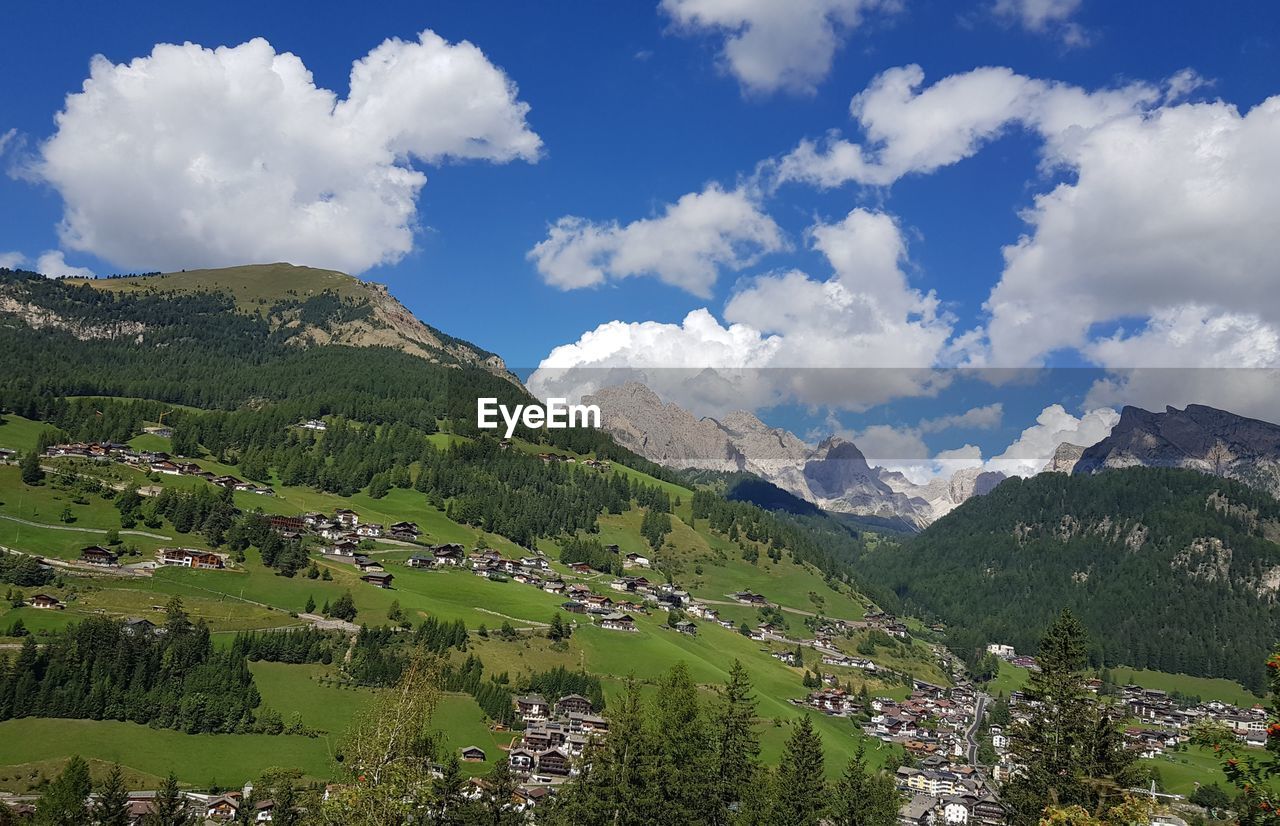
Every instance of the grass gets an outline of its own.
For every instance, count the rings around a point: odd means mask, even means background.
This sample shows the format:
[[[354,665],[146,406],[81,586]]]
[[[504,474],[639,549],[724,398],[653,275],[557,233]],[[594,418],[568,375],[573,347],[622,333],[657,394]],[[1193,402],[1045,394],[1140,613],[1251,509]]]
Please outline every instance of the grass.
[[[360,281],[342,273],[281,263],[187,271],[153,276],[107,279],[74,279],[75,283],[85,283],[98,289],[120,292],[145,292],[150,290],[187,293],[224,291],[232,294],[239,309],[249,311],[264,310],[286,293],[293,292],[301,299],[330,289],[345,297],[356,298],[365,294]]]
[[[1246,708],[1265,701],[1240,684],[1227,679],[1201,677],[1148,670],[1129,669],[1121,666],[1111,669],[1114,680],[1119,684],[1135,684],[1149,689],[1180,693],[1189,696],[1199,696],[1203,701],[1218,700]]]
[[[1018,667],[1002,660],[999,664],[999,671],[996,677],[988,683],[986,690],[991,696],[1008,698],[1014,691],[1019,691],[1025,686],[1030,674],[1030,670]]]
[[[7,413],[0,417],[0,447],[8,448],[22,452],[27,452],[35,449],[39,434],[52,426],[16,415]]]

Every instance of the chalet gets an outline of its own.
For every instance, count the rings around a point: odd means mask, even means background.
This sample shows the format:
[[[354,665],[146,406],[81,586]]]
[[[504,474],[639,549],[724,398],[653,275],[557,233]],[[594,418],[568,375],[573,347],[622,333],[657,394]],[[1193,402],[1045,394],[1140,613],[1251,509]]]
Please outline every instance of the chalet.
[[[571,730],[591,734],[596,733],[600,734],[607,733],[609,727],[606,719],[597,715],[572,712],[568,716]]]
[[[569,613],[580,614],[586,614],[586,605],[580,602],[571,600],[561,604],[561,609]]]
[[[310,419],[298,425],[299,428],[313,431],[322,432],[327,431],[327,425],[324,421],[316,419]]]
[[[743,604],[758,605],[767,605],[767,599],[762,595],[748,591],[742,592],[738,592],[732,595],[735,600]]]
[[[459,750],[461,759],[466,762],[484,762],[486,759],[486,754],[484,750],[476,746],[472,745],[463,747]]]
[[[564,592],[565,588],[565,582],[558,580],[548,580],[543,582],[542,589],[547,592],[553,594],[559,594]]]
[[[160,548],[156,553],[157,560],[164,565],[203,569],[221,569],[225,567],[224,559],[221,555],[196,549],[182,548]]]
[[[94,545],[82,548],[80,555],[80,561],[89,564],[103,566],[114,566],[119,564],[118,559],[118,555],[114,552],[101,546]]]
[[[299,534],[308,528],[303,517],[276,515],[270,515],[268,519],[270,526],[278,532],[283,533],[287,532]]]
[[[601,617],[599,623],[600,627],[605,629],[632,632],[637,630],[634,623],[634,619],[628,614],[614,612],[605,614]]]
[[[188,462],[184,463],[179,463],[177,466],[180,473],[184,475],[197,475],[202,472],[202,468],[197,464],[193,462]]]
[[[225,487],[230,487],[234,489],[238,486],[245,484],[243,481],[232,475],[223,475],[215,477],[211,480],[213,484]]]
[[[569,694],[562,697],[556,702],[555,707],[557,714],[564,715],[568,715],[572,713],[585,714],[590,714],[593,710],[593,705],[590,699],[580,694]]]
[[[545,557],[538,556],[522,557],[519,562],[524,567],[532,570],[545,571],[550,569],[550,565]]]
[[[327,554],[348,557],[354,557],[359,548],[359,543],[351,539],[340,539],[328,548]]]
[[[565,777],[569,776],[571,772],[571,761],[569,756],[562,748],[553,748],[537,754],[536,768],[538,774]]]
[[[122,627],[122,631],[129,636],[145,636],[158,633],[160,629],[153,623],[148,620],[134,617],[125,620]]]
[[[624,567],[641,567],[646,568],[650,567],[650,560],[646,557],[634,552],[630,552],[624,556]]]
[[[454,543],[431,546],[429,549],[436,559],[438,565],[461,566],[464,562],[466,558],[464,547],[460,544]]]
[[[605,471],[609,470],[611,466],[609,461],[597,459],[589,459],[582,462],[586,466],[595,469]]]
[[[384,589],[390,589],[392,581],[394,577],[392,574],[379,570],[377,571],[371,571],[362,575],[360,578],[364,581],[368,583]]]
[[[516,748],[509,751],[508,760],[510,766],[513,771],[522,774],[527,774],[531,772],[535,765],[536,755],[533,751],[523,748]]]
[[[571,570],[579,574],[591,574],[593,570],[590,565],[584,562],[578,562],[580,563],[575,563],[570,566]]]
[[[365,556],[358,556],[354,558],[354,563],[361,572],[371,572],[380,573],[386,571],[380,562]]]
[[[39,593],[32,596],[28,601],[29,605],[33,608],[42,609],[63,609],[65,606],[60,600],[52,596],[43,593]]]
[[[328,520],[324,514],[316,512],[310,512],[303,515],[302,519],[305,526],[309,528],[316,529]]]
[[[690,636],[697,636],[697,627],[695,623],[687,620],[680,620],[673,627],[678,632]]]
[[[251,482],[244,481],[240,481],[231,485],[233,490],[241,492],[255,492],[258,490],[258,486]]]
[[[410,522],[402,521],[392,524],[389,528],[390,537],[403,541],[416,541],[421,532],[416,523]]]
[[[357,526],[355,531],[358,536],[370,538],[380,538],[383,534],[383,525],[376,523],[362,523]]]
[[[205,803],[205,818],[220,821],[229,821],[235,819],[241,805],[241,801],[237,795],[218,795],[209,799]]]
[[[405,564],[411,568],[430,568],[434,567],[436,560],[434,556],[429,554],[415,554],[407,559]]]
[[[165,460],[160,460],[150,464],[149,468],[151,472],[170,475],[180,475],[180,470],[178,465],[171,461]]]
[[[356,512],[347,508],[339,508],[334,510],[334,517],[336,521],[344,527],[350,529],[355,529],[359,523],[359,518]]]
[[[549,707],[545,698],[539,694],[528,694],[515,697],[513,701],[517,711],[526,723],[544,720],[548,717]]]

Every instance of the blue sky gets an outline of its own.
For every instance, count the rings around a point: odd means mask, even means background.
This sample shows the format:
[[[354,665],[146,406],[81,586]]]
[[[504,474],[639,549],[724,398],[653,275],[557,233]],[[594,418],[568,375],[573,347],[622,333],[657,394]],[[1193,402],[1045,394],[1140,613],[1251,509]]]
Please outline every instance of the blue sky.
[[[908,336],[925,303],[938,337],[890,365],[1275,366],[1275,251],[1269,247],[1277,185],[1261,173],[1275,170],[1276,119],[1250,118],[1254,139],[1218,147],[1203,125],[1172,123],[1175,116],[1240,119],[1280,89],[1280,11],[1264,2],[1234,4],[1231,13],[1204,3],[1103,3],[1098,0],[806,0],[822,20],[813,31],[837,43],[829,69],[810,70],[798,88],[749,75],[725,53],[726,39],[755,31],[738,56],[798,62],[820,45],[778,43],[759,0],[671,0],[617,3],[385,3],[358,10],[339,3],[29,4],[9,10],[0,67],[0,158],[11,174],[0,178],[0,254],[31,267],[43,254],[61,250],[68,265],[105,273],[223,263],[241,235],[221,240],[213,223],[198,229],[206,240],[151,266],[127,218],[93,222],[77,241],[57,231],[70,200],[101,197],[69,182],[84,173],[78,162],[35,172],[68,94],[79,91],[96,53],[115,65],[148,56],[159,42],[233,47],[259,37],[304,63],[316,85],[346,99],[352,64],[390,37],[412,42],[429,29],[450,45],[469,40],[518,90],[502,114],[523,103],[523,132],[502,132],[514,157],[424,159],[405,155],[395,163],[427,175],[410,200],[410,246],[360,274],[384,283],[423,320],[499,353],[513,366],[534,367],[557,348],[608,322],[680,325],[688,312],[704,307],[718,323],[739,322],[813,353],[809,329],[775,330],[740,298],[735,319],[725,317],[730,301],[745,291],[767,304],[773,294],[755,280],[799,269],[813,286],[833,278],[833,262],[814,241],[817,226],[848,232],[855,260],[867,238],[844,221],[853,209],[884,218],[902,244],[905,291],[866,291],[881,307],[905,301]],[[555,287],[528,254],[563,216],[578,216],[597,229],[663,216],[668,206],[711,185],[738,193],[777,230],[771,242],[754,235],[738,257],[711,259],[712,287],[698,291],[646,271],[577,289]],[[1015,104],[990,127],[964,123],[981,90],[944,102],[930,127],[889,113],[877,124],[897,137],[874,142],[875,124],[850,117],[850,100],[888,71],[915,64],[924,71],[911,96],[946,78],[1001,66],[1024,87],[1041,83],[1090,95],[1126,89],[1127,101],[1107,122],[1041,126],[1053,104]],[[883,168],[896,140],[906,147],[930,130],[979,133],[958,160],[933,147],[881,181],[761,178],[760,167],[836,130]],[[1135,138],[1150,139],[1147,178],[1118,183],[1138,199],[1091,232],[1048,228],[1085,220],[1061,210],[1038,225],[1022,216],[1038,196],[1081,180],[1080,203],[1114,203],[1105,191],[1084,191]],[[1251,210],[1222,223],[1255,229],[1243,236],[1207,222],[1205,247],[1181,250],[1164,299],[1164,263],[1149,256],[1164,238],[1188,239],[1201,218],[1174,210],[1162,187],[1179,186],[1177,152],[1221,151],[1226,168],[1189,173],[1179,191],[1192,209],[1205,181],[1226,180],[1227,198]],[[777,419],[859,428],[878,418],[908,424],[937,403],[924,400],[919,413],[882,402],[833,406],[789,390]],[[932,450],[966,439],[984,444],[987,456],[1032,421],[1022,412],[996,429],[927,437]],[[103,167],[113,162],[106,138],[130,132],[123,126],[65,128],[68,153],[100,153]],[[1003,276],[1018,302],[1037,304],[1039,278],[1044,280],[1043,305],[1008,313],[1011,335],[984,305]],[[582,366],[644,361],[645,343],[638,339],[603,354],[580,348]],[[843,352],[835,345],[816,366],[879,366],[885,347]],[[1003,249],[1027,233],[1039,245],[1023,271],[1007,274]],[[1064,325],[1063,306],[1083,318],[1079,329],[1023,348],[1019,342]],[[1065,401],[1074,417],[1085,413],[1087,389],[1073,387],[1042,402]],[[159,195],[138,208],[138,222],[175,209]],[[335,266],[321,250],[310,260],[294,246],[281,251],[296,263]],[[1137,402],[1179,401],[1165,387],[1133,392]],[[407,118],[432,121],[439,90]],[[841,282],[856,296],[863,277],[854,263]],[[747,366],[797,367],[772,354]],[[656,328],[667,340],[684,342],[685,328]],[[1092,151],[1074,146],[1081,133],[1098,138]],[[259,128],[279,131],[268,106]],[[1120,237],[1129,221],[1153,230]],[[691,337],[689,362],[697,365],[700,339]],[[1188,68],[1195,82],[1170,82]],[[1166,114],[1168,129],[1147,128]],[[1223,250],[1244,251],[1222,262]]]

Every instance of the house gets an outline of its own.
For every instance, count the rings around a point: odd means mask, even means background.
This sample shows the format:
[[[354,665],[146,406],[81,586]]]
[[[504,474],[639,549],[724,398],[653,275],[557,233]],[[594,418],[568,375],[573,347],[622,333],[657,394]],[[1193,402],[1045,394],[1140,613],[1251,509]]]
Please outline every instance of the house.
[[[430,568],[434,567],[436,561],[434,556],[429,554],[415,554],[407,559],[405,564],[411,568]]]
[[[545,591],[552,594],[559,594],[564,592],[565,588],[565,582],[558,580],[548,580],[543,583],[542,588]]]
[[[524,748],[515,748],[510,751],[508,757],[508,761],[512,770],[517,773],[526,774],[532,771],[534,767],[536,759],[536,754],[531,750]]]
[[[379,561],[363,556],[354,557],[354,563],[361,572],[372,572],[379,573],[385,570]]]
[[[364,574],[359,578],[368,583],[384,589],[390,589],[394,575],[381,571],[373,571]]]
[[[235,488],[240,485],[244,484],[243,481],[232,475],[222,475],[220,476],[215,476],[211,481],[213,484],[225,487],[230,487]]]
[[[562,697],[556,702],[555,707],[556,713],[560,715],[567,715],[575,713],[580,714],[590,714],[593,710],[593,705],[590,699],[580,694],[569,694]]]
[[[570,568],[574,572],[580,574],[590,574],[594,571],[589,564],[582,562],[571,564]]]
[[[133,636],[146,636],[159,632],[157,626],[148,620],[136,617],[127,619],[123,623],[122,630],[126,635]]]
[[[600,619],[600,627],[605,629],[632,632],[636,631],[634,620],[629,614],[613,612],[602,615]]]
[[[150,466],[150,471],[154,473],[158,473],[170,475],[180,475],[179,466],[172,461],[164,460],[153,462]]]
[[[436,559],[438,565],[461,566],[464,562],[466,557],[464,547],[460,544],[454,543],[431,546],[429,550]]]
[[[307,526],[303,517],[276,515],[272,515],[268,517],[269,523],[273,529],[280,533],[290,533],[299,534],[306,530]]]
[[[103,566],[113,566],[118,565],[118,555],[114,552],[101,546],[94,545],[82,548],[80,555],[80,561],[89,564]]]
[[[334,510],[334,517],[336,521],[344,527],[350,529],[355,529],[359,523],[359,518],[356,512],[347,508],[339,508]]]
[[[682,620],[673,625],[674,629],[680,633],[691,636],[697,636],[697,627],[693,622],[686,620]]]
[[[158,554],[162,555],[161,561],[165,564],[179,565],[187,567],[205,569],[222,569],[225,565],[225,560],[223,556],[216,553],[204,551],[197,549],[174,548],[170,549],[159,549]]]
[[[205,803],[205,817],[212,820],[223,821],[233,820],[236,816],[241,805],[239,797],[235,795],[218,795],[209,799]]]
[[[562,748],[556,747],[537,754],[536,768],[538,774],[565,777],[569,776],[571,772],[571,763],[569,755]]]
[[[310,419],[298,425],[299,428],[304,429],[321,432],[327,431],[327,426],[324,421],[316,419]]]
[[[461,759],[466,762],[483,762],[486,758],[485,750],[473,745],[463,747],[459,750]]]
[[[383,534],[383,525],[376,523],[361,523],[356,528],[356,535],[369,538],[380,538]]]
[[[410,522],[403,521],[392,524],[389,528],[391,537],[402,541],[416,541],[421,532],[416,523]]]
[[[341,539],[329,547],[328,554],[347,557],[354,557],[359,547],[359,543],[354,540],[348,539]]]
[[[517,711],[526,723],[547,719],[549,708],[546,698],[539,694],[529,694],[515,697],[513,701]]]
[[[180,548],[163,548],[156,551],[157,559],[164,565],[203,569],[221,569],[225,567],[225,561],[221,555],[196,549]]]
[[[650,560],[646,557],[634,552],[630,552],[624,556],[624,567],[641,567],[646,568],[650,567]]]
[[[39,593],[32,596],[28,601],[31,607],[39,609],[63,609],[65,606],[60,600],[52,596],[43,593]]]
[[[758,605],[766,605],[767,601],[764,596],[759,594],[748,591],[742,591],[732,595],[735,600],[743,604]]]

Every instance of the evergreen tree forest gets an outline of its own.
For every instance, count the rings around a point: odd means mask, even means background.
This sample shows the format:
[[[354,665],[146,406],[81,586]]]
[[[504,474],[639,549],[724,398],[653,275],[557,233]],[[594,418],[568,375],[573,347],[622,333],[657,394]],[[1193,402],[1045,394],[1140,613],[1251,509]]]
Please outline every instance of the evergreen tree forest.
[[[1120,665],[1205,676],[1229,677],[1258,692],[1265,685],[1262,667],[1280,620],[1280,606],[1264,584],[1280,566],[1280,547],[1274,541],[1280,520],[1280,502],[1237,482],[1181,469],[1129,468],[1086,477],[1047,473],[1027,479],[1009,479],[985,496],[973,498],[901,546],[879,548],[864,555],[856,565],[863,578],[896,596],[907,611],[947,623],[951,649],[974,664],[988,641],[1008,643],[1020,651],[1034,652],[1039,641],[1032,629],[1046,627],[1062,607],[1069,607],[1090,634],[1086,657],[1094,667]]]

